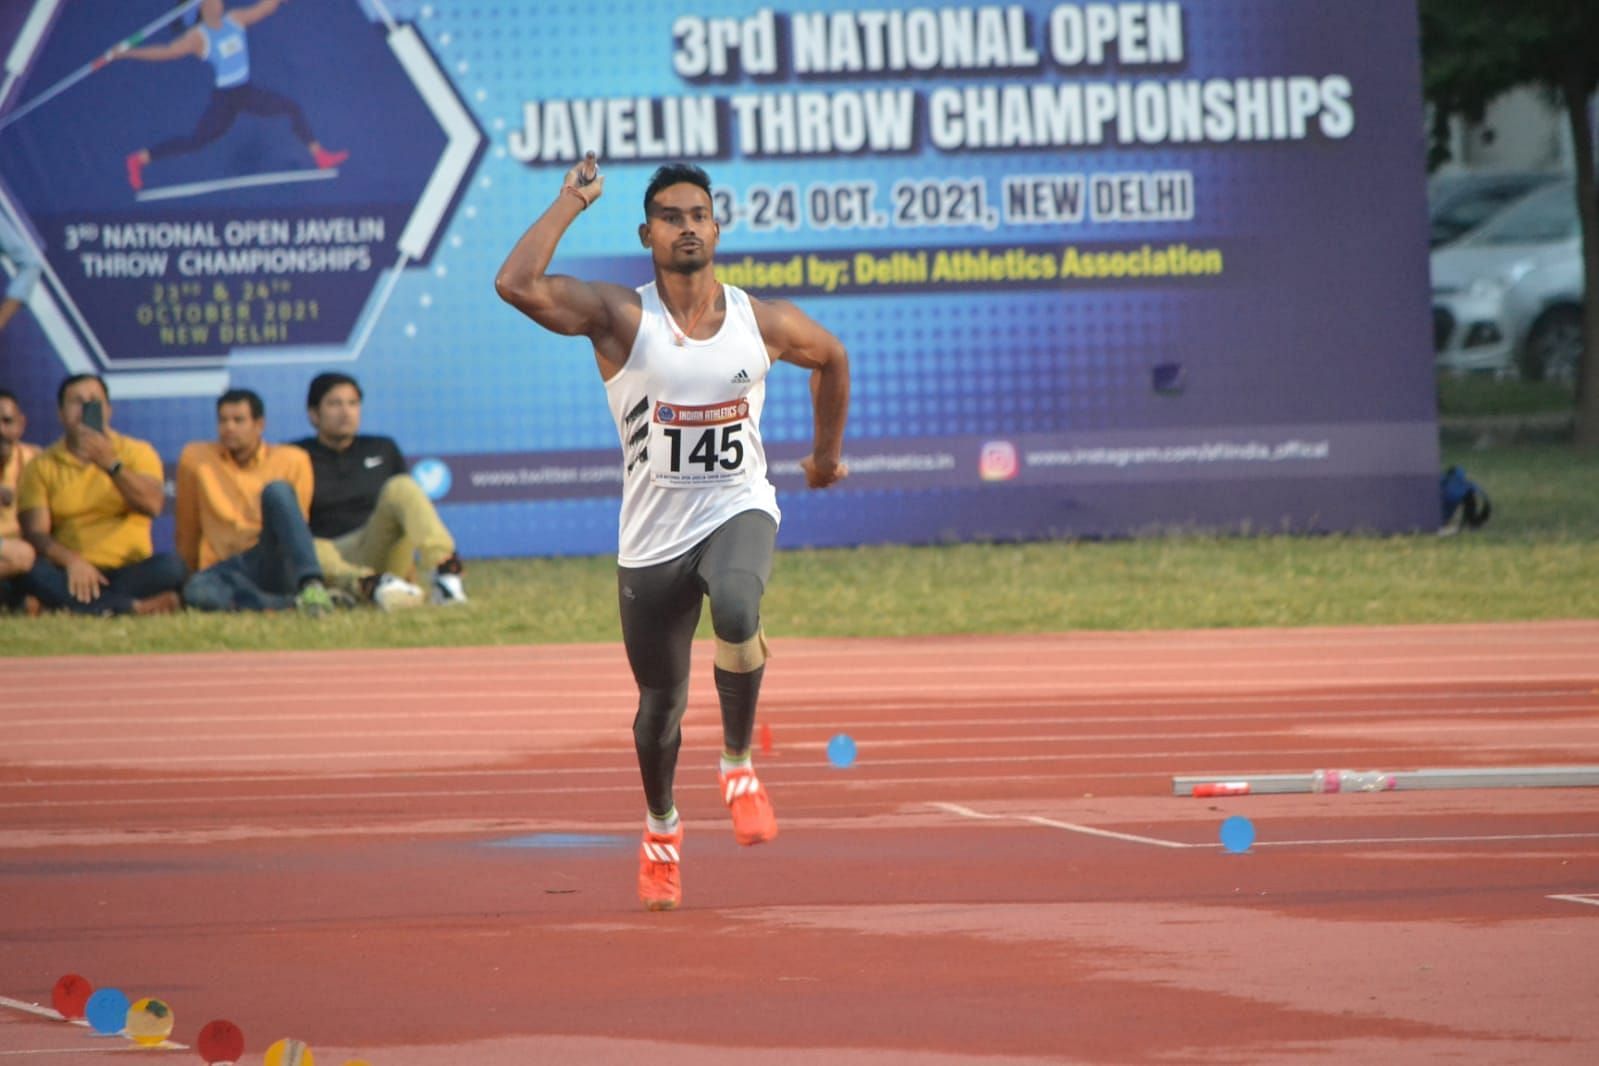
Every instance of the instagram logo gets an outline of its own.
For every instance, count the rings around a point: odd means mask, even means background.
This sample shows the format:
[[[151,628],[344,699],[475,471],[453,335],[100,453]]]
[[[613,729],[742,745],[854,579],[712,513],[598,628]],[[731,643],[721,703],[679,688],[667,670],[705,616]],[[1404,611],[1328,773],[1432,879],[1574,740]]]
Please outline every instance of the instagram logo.
[[[984,442],[980,452],[979,469],[981,478],[985,481],[1000,481],[1013,479],[1017,476],[1019,468],[1017,452],[1012,442],[1000,440]]]

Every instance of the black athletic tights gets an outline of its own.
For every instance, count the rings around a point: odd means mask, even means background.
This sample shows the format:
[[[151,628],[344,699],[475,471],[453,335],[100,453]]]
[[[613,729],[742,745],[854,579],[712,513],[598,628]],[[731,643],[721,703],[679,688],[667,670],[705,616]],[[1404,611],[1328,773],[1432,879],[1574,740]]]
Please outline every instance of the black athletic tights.
[[[647,803],[653,814],[664,815],[673,808],[673,785],[689,682],[691,645],[706,595],[710,598],[713,629],[720,641],[737,644],[750,640],[759,630],[761,597],[771,572],[777,524],[762,511],[746,511],[735,516],[682,556],[654,566],[618,569],[618,593],[624,643],[640,696],[633,732]],[[715,668],[726,749],[741,752],[750,746],[763,667],[751,673],[738,674]]]
[[[214,89],[205,110],[192,133],[160,142],[149,149],[152,160],[194,151],[222,136],[243,112],[264,116],[287,115],[297,139],[308,145],[315,139],[299,104],[282,95],[247,83],[233,88]]]

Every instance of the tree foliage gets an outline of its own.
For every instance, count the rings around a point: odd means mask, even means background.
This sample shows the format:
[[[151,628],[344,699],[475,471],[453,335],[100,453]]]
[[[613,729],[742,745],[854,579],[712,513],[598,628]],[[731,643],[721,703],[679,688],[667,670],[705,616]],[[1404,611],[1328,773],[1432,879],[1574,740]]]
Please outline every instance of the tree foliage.
[[[1568,114],[1576,160],[1576,185],[1586,279],[1583,316],[1587,343],[1578,376],[1577,443],[1599,449],[1599,190],[1595,178],[1594,133],[1589,104],[1599,86],[1599,0],[1420,0],[1425,94],[1434,111],[1430,160],[1434,166],[1448,158],[1447,133],[1451,116],[1479,119],[1490,101],[1507,90],[1524,85],[1543,86],[1558,98]]]

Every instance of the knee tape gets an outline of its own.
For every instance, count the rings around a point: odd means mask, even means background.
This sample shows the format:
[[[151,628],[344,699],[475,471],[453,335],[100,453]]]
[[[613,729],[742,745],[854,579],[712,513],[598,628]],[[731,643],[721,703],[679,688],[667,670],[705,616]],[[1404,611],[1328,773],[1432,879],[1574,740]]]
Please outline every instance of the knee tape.
[[[758,628],[755,636],[746,641],[736,644],[716,638],[715,666],[732,673],[751,673],[763,666],[769,656],[769,648],[764,636],[764,630]]]

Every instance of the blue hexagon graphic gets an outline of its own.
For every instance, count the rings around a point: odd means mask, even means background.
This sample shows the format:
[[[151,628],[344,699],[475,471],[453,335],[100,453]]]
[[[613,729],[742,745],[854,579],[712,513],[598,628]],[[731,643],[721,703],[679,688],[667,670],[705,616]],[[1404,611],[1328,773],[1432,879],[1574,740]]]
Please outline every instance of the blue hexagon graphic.
[[[217,395],[231,365],[287,363],[331,364],[357,359],[402,272],[426,265],[485,146],[486,137],[419,33],[375,0],[290,3],[245,26],[233,17],[250,6],[229,3],[223,30],[202,33],[204,57],[127,56],[124,48],[176,48],[197,30],[199,0],[35,0],[19,23],[12,7],[0,35],[11,40],[0,101],[0,207],[33,246],[46,269],[29,307],[66,370],[107,373],[142,382],[139,395]],[[248,58],[244,92],[218,83],[237,76],[240,51]]]

